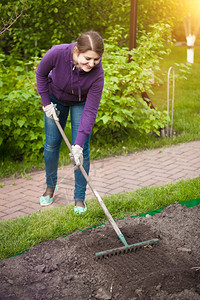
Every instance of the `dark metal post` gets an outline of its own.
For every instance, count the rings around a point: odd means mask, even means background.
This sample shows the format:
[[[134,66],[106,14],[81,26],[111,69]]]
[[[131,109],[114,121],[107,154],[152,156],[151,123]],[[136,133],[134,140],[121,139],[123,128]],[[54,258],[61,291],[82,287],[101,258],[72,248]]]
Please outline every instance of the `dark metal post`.
[[[137,14],[138,0],[131,0],[131,4],[130,17],[130,23],[129,40],[129,50],[133,50],[131,49],[136,48],[136,38],[137,22]]]
[[[137,14],[138,4],[138,0],[131,0],[130,20],[130,24],[129,39],[129,51],[136,48],[136,41],[137,23]],[[144,101],[148,104],[150,108],[154,109],[154,106],[149,97],[147,93],[146,92],[142,92],[141,95]],[[129,55],[129,62],[131,62],[131,55]]]

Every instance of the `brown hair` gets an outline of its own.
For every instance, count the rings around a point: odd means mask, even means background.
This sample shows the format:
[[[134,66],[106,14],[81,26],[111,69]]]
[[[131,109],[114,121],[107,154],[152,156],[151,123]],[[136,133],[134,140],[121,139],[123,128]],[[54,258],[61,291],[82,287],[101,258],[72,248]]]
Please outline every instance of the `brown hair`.
[[[103,40],[99,33],[95,31],[89,31],[85,33],[82,33],[80,37],[77,40],[77,45],[76,45],[79,52],[79,53],[83,53],[89,50],[91,50],[97,53],[100,57],[102,56],[104,51],[104,47]]]

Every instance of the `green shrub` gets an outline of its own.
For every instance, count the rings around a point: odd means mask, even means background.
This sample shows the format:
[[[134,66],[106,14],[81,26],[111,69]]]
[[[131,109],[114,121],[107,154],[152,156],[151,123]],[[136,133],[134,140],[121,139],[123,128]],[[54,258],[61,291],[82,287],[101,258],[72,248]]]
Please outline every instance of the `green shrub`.
[[[44,142],[44,130],[43,113],[41,110],[41,104],[40,97],[36,91],[35,74],[34,66],[33,62],[25,64],[21,61],[11,61],[9,67],[7,64],[6,57],[2,54],[0,57],[0,84],[1,88],[0,99],[0,120],[1,124],[0,129],[0,147],[11,149],[13,157],[24,156],[24,158],[28,158],[33,161],[37,160],[42,155],[42,151]]]
[[[144,32],[140,39],[139,46],[131,51],[127,48],[118,46],[118,41],[120,38],[122,29],[118,26],[113,33],[111,38],[106,41],[105,46],[105,52],[103,61],[103,65],[105,73],[105,85],[100,107],[94,129],[94,133],[100,133],[105,137],[104,132],[111,133],[115,135],[120,135],[120,129],[130,128],[147,133],[154,132],[160,134],[159,129],[165,127],[167,122],[167,111],[162,112],[155,109],[151,109],[141,97],[142,92],[152,93],[152,86],[150,81],[149,72],[154,75],[154,81],[159,79],[156,75],[159,71],[158,63],[163,56],[169,53],[170,43],[166,48],[166,36],[170,29],[169,25],[159,24],[152,26],[152,31],[149,33]]]

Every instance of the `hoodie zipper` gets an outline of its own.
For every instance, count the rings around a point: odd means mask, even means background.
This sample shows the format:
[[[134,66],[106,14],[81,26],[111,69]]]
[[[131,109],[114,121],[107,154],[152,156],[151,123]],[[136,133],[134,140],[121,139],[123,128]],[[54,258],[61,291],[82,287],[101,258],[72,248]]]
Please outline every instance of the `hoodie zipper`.
[[[79,69],[78,71],[78,92],[79,102],[81,102],[81,91],[80,82],[79,73]],[[72,83],[73,73],[76,69],[76,68],[75,64],[71,69],[70,67],[71,71],[71,87],[72,87]],[[72,94],[74,94],[74,90],[72,89]]]

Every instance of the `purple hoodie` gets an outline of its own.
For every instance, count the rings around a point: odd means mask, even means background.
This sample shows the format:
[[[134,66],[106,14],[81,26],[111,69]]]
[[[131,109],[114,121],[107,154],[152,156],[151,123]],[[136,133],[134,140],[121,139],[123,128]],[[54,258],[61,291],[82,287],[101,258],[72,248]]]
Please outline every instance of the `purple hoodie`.
[[[71,103],[86,102],[81,118],[77,137],[75,143],[81,146],[84,144],[86,138],[90,134],[94,124],[98,110],[104,84],[104,73],[101,60],[90,72],[86,72],[75,67],[72,57],[72,52],[76,43],[69,44],[65,44],[53,46],[43,57],[36,71],[37,88],[42,100],[43,106],[50,104],[51,102],[49,95],[50,94],[58,100],[65,103]]]

